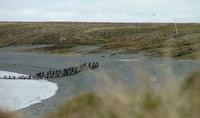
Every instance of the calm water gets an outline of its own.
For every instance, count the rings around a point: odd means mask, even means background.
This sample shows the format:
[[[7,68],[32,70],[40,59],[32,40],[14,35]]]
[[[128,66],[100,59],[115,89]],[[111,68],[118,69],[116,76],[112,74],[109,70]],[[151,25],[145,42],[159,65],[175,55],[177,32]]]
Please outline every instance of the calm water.
[[[48,81],[42,80],[43,81],[35,80],[6,80],[0,79],[0,97],[1,95],[0,104],[0,108],[2,108],[6,110],[13,111],[21,109],[37,103],[40,103],[42,100],[47,99],[55,94],[58,88],[56,84]],[[0,77],[2,77],[6,75],[9,76],[20,76],[25,74],[23,74],[16,73],[4,71],[0,71]]]

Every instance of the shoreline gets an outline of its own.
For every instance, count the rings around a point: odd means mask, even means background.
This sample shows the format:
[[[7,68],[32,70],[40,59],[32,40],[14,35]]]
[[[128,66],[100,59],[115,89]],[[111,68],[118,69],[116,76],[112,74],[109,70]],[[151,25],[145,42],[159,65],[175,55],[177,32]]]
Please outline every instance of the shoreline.
[[[179,60],[155,58],[144,57],[140,55],[122,55],[110,56],[110,54],[103,54],[83,55],[58,55],[44,54],[28,53],[24,53],[0,52],[1,55],[0,60],[0,70],[12,71],[20,73],[30,74],[34,74],[41,71],[47,71],[52,68],[57,69],[67,67],[71,65],[75,65],[84,62],[93,62],[97,61],[101,63],[100,68],[94,71],[85,72],[79,73],[73,76],[64,77],[60,79],[50,80],[49,81],[57,84],[58,89],[55,95],[48,99],[42,101],[41,103],[32,105],[29,107],[18,111],[26,118],[40,118],[50,112],[54,111],[64,103],[69,100],[78,95],[88,92],[95,91],[101,88],[103,84],[96,78],[94,73],[98,73],[100,71],[106,72],[110,77],[109,73],[115,73],[119,74],[119,79],[125,83],[129,86],[134,86],[137,77],[132,75],[137,75],[137,68],[135,71],[134,67],[140,65],[140,64],[144,65],[151,78],[155,77],[159,78],[163,76],[163,74],[159,72],[160,70],[158,65],[163,63],[167,66],[172,65],[172,69],[176,72],[177,78],[182,78],[188,74],[192,71],[199,67],[200,62],[192,60],[191,61],[183,60],[179,61]],[[128,61],[127,59],[132,59],[132,61]],[[119,61],[124,58],[126,60]],[[137,59],[139,61],[133,61]],[[131,66],[129,65],[133,65],[133,69]],[[105,57],[101,56],[104,55]]]
[[[57,84],[49,81],[43,80],[16,80],[0,79],[0,95],[2,96],[0,102],[0,107],[7,111],[17,111],[28,107],[37,103],[39,103],[46,99],[47,99],[55,95],[58,88]],[[12,72],[4,71],[0,71],[0,75],[6,74],[11,76],[13,75],[17,76],[21,76],[22,74]]]

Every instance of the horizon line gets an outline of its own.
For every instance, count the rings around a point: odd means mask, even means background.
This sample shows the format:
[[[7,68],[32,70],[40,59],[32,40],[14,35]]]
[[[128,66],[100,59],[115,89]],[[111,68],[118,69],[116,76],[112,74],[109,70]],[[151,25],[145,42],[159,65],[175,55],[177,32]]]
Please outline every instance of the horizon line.
[[[135,22],[129,22],[123,21],[125,22],[121,21],[64,21],[60,20],[59,22],[59,20],[51,21],[53,20],[49,21],[48,20],[42,21],[34,21],[22,20],[16,21],[18,20],[14,21],[16,20],[10,21],[6,21],[2,20],[2,22],[0,19],[0,23],[102,23],[115,24],[113,23],[118,24],[170,24],[174,23],[187,24],[200,24],[200,20],[199,22],[189,22],[191,21],[185,22],[172,22],[174,21],[169,22],[165,22],[149,21],[143,21],[139,22],[141,21]]]

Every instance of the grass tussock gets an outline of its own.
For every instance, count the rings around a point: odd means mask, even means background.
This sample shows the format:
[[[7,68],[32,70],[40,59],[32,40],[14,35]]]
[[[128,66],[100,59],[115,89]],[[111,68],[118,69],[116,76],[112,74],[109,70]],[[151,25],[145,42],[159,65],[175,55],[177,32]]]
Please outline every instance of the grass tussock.
[[[186,108],[184,112],[184,115],[190,117],[195,118],[199,118],[200,116],[200,111],[199,113],[200,105],[200,83],[199,85],[200,81],[200,71],[197,72],[192,74],[187,80],[184,84],[183,89],[184,93],[186,93],[186,97],[185,95],[187,101]]]
[[[173,79],[158,87],[156,87],[155,83],[149,84],[148,82],[145,86],[133,89],[130,91],[125,91],[120,87],[112,84],[111,87],[103,87],[103,91],[98,91],[94,93],[89,93],[81,95],[69,101],[64,105],[58,109],[58,110],[47,115],[45,118],[199,118],[200,116],[199,110],[200,108],[200,70],[187,78],[182,82],[176,82],[175,84]]]
[[[0,110],[0,118],[17,118],[17,115],[15,113],[7,112],[3,110]]]

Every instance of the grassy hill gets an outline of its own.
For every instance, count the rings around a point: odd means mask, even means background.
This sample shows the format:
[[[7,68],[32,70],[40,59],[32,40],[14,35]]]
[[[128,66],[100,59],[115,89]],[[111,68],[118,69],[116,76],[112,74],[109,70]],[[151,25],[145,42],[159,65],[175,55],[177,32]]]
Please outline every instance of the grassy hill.
[[[45,48],[44,51],[54,52],[54,50],[62,50],[60,52],[65,53],[63,50],[67,50],[73,47],[80,45],[100,45],[101,47],[93,52],[100,52],[106,50],[112,50],[121,49],[123,53],[136,53],[140,52],[147,53],[154,56],[164,56],[177,58],[192,59],[200,58],[200,52],[199,48],[200,38],[200,24],[177,24],[179,37],[177,38],[175,29],[174,24],[153,24],[143,23],[139,24],[121,23],[85,23],[63,22],[48,22],[44,23],[0,23],[0,47],[3,47],[13,45],[26,45],[49,44],[53,44],[54,46],[50,48]],[[58,53],[59,51],[55,51]]]

